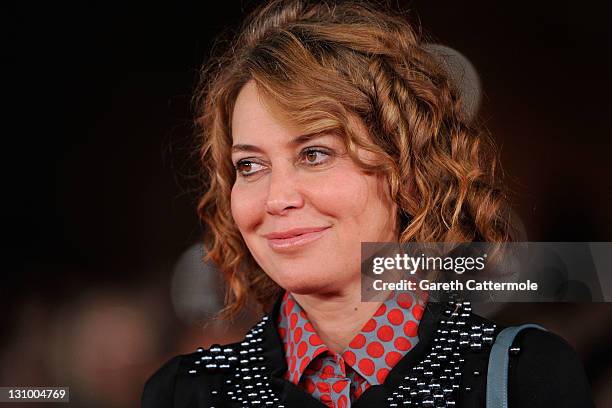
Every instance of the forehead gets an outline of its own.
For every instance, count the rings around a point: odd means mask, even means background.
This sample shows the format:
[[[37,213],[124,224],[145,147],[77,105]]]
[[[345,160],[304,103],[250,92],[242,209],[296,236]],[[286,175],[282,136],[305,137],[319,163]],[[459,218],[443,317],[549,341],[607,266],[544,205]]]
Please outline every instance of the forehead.
[[[344,144],[347,149],[351,139],[365,144],[370,144],[374,142],[365,125],[357,115],[349,114],[347,120],[349,128],[345,129],[339,123],[332,125],[330,120],[310,123],[303,128],[290,120],[287,113],[260,92],[256,83],[252,80],[244,85],[237,96],[232,115],[231,129],[232,145],[256,145],[262,147],[284,146],[293,147],[318,136],[333,136],[333,142]],[[365,151],[361,148],[357,148],[356,154],[363,160],[370,160],[374,153]]]
[[[286,119],[278,108],[265,100],[263,95],[259,92],[256,84],[251,80],[241,89],[235,103],[232,115],[232,137],[234,144],[245,142],[249,139],[251,142],[264,139],[269,140],[290,138],[300,134],[300,130]]]

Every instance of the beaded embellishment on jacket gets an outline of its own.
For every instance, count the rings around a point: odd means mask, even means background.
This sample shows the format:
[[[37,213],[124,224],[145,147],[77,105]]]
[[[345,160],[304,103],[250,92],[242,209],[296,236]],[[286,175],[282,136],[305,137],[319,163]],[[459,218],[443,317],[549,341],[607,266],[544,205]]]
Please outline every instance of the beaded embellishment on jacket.
[[[465,352],[469,350],[476,352],[489,348],[494,343],[496,325],[481,324],[467,325],[472,311],[470,302],[448,302],[443,310],[443,317],[438,324],[433,338],[432,345],[423,359],[409,370],[397,388],[389,394],[386,406],[391,407],[424,407],[439,408],[456,406],[460,389]],[[209,408],[228,406],[245,407],[266,407],[285,408],[270,385],[262,349],[264,325],[268,323],[269,317],[265,316],[246,335],[244,340],[237,348],[214,346],[207,350],[198,347],[189,375],[197,375],[203,372],[227,374],[221,389],[211,391]]]
[[[202,348],[198,348],[197,353],[201,354],[200,358],[195,360],[193,369],[189,370],[189,374],[196,375],[203,369],[209,372],[220,372],[228,374],[223,390],[212,390],[210,398],[211,403],[210,408],[226,406],[225,401],[232,401],[237,406],[285,408],[271,388],[264,363],[261,344],[263,340],[262,336],[263,328],[269,318],[268,316],[264,316],[261,321],[251,328],[237,350],[227,347],[213,346],[206,351]]]
[[[468,328],[466,321],[470,316],[472,310],[470,302],[449,302],[443,312],[445,318],[440,321],[433,339],[432,348],[421,362],[415,365],[388,399],[388,407],[455,407],[462,376],[463,355],[466,350],[480,351],[491,346],[494,341],[495,325],[472,325]]]

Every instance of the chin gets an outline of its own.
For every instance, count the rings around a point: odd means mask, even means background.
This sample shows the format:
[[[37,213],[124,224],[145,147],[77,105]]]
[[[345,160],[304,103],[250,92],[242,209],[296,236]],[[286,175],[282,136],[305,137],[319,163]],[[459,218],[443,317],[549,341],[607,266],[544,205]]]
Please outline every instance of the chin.
[[[268,263],[262,269],[281,287],[287,291],[297,294],[304,295],[335,293],[344,289],[352,282],[356,279],[360,279],[360,272],[357,272],[357,278],[354,274],[346,272],[354,268],[354,266],[343,263],[330,265],[332,260],[319,256],[313,256],[309,255],[298,259],[294,259],[290,260],[286,259]]]
[[[320,295],[331,294],[339,292],[347,286],[337,279],[328,279],[335,276],[332,274],[325,274],[327,275],[310,276],[305,279],[297,279],[293,276],[287,276],[279,285],[291,293],[301,295]]]
[[[292,293],[304,295],[317,293],[323,290],[326,284],[319,280],[309,279],[296,279],[292,276],[288,276],[278,282],[279,286]]]

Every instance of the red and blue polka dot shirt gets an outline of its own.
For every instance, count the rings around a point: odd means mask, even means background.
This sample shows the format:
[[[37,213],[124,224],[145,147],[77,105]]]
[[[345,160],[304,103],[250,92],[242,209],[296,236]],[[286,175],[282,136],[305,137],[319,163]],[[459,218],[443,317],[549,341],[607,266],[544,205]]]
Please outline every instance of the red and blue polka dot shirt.
[[[309,321],[305,312],[290,294],[286,293],[282,301],[279,315],[278,332],[283,341],[288,369],[285,378],[303,389],[329,407],[347,408],[367,389],[372,385],[382,384],[390,371],[418,341],[417,331],[424,309],[424,299],[418,299],[414,293],[394,293],[383,303],[352,340],[347,348],[340,354],[334,352],[324,344]]]

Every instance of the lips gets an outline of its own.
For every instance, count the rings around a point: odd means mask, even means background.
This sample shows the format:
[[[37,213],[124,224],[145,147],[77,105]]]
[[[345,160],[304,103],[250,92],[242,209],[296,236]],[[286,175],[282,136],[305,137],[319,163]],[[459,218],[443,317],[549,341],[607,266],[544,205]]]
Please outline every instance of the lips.
[[[284,252],[288,250],[292,250],[298,248],[315,241],[322,237],[330,227],[328,226],[322,227],[298,228],[284,231],[268,233],[263,235],[267,240],[270,247],[274,250]]]

